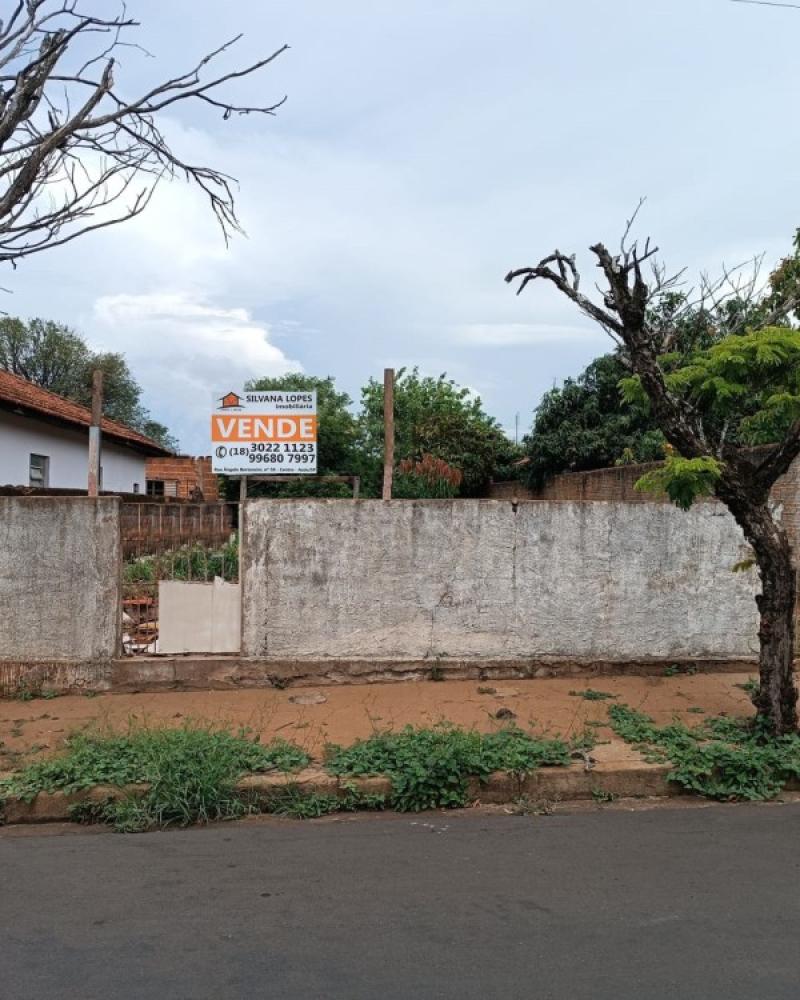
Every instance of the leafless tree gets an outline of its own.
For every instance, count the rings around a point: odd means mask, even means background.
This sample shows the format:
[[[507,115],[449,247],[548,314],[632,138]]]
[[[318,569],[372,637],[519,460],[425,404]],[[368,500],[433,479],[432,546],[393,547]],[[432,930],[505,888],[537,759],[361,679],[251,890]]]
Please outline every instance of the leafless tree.
[[[214,73],[215,64],[242,36],[231,38],[197,60],[193,66],[129,99],[118,86],[120,53],[145,52],[133,41],[139,23],[128,15],[125,4],[104,0],[1,0],[8,13],[0,22],[0,261],[14,264],[22,258],[71,241],[87,233],[135,217],[146,208],[160,179],[181,176],[198,187],[206,197],[226,239],[240,228],[235,209],[233,179],[215,168],[190,162],[172,149],[161,128],[162,112],[181,102],[202,103],[225,118],[246,114],[272,115],[284,100],[256,106],[240,105],[224,97],[225,85],[252,75],[270,64],[286,49],[286,45],[242,68]]]
[[[618,253],[613,253],[601,242],[590,247],[603,278],[598,298],[584,293],[574,255],[567,255],[557,250],[534,266],[508,272],[506,282],[520,281],[518,293],[537,278],[551,283],[587,316],[607,331],[620,347],[621,355],[649,397],[653,416],[669,443],[685,458],[717,457],[722,463],[722,474],[716,484],[715,494],[730,510],[752,547],[761,578],[761,594],[756,598],[760,614],[760,686],[756,708],[777,732],[793,731],[797,726],[796,693],[793,680],[794,628],[796,582],[787,535],[769,504],[770,490],[800,453],[800,419],[794,423],[780,442],[758,456],[729,442],[727,428],[705,418],[701,410],[669,390],[659,359],[673,347],[675,326],[653,323],[659,298],[677,286],[680,275],[668,276],[660,265],[653,266],[657,247],[628,241],[636,212],[627,227]],[[727,271],[718,282],[702,281],[699,302],[720,304],[726,296],[753,292],[751,279],[737,280],[735,273]],[[775,321],[773,316],[762,316],[760,323],[766,326]],[[786,314],[787,303],[781,304],[780,315]],[[644,277],[648,261],[650,274]]]

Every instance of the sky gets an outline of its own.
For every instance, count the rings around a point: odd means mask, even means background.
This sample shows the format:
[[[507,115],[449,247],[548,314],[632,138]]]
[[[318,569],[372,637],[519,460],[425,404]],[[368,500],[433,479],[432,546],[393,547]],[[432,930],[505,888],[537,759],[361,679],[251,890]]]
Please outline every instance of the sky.
[[[142,22],[136,38],[153,56],[125,49],[116,73],[119,88],[130,95],[195,64],[196,58],[243,31],[244,37],[219,65],[234,69],[289,43],[290,49],[263,71],[226,91],[245,103],[269,103],[288,95],[276,117],[250,116],[225,120],[211,107],[183,103],[172,107],[161,125],[177,155],[209,164],[239,179],[238,212],[246,234],[226,245],[200,193],[180,181],[161,186],[144,216],[27,260],[5,278],[7,313],[63,321],[83,334],[94,349],[124,352],[154,417],[169,425],[186,453],[206,454],[211,397],[254,378],[294,371],[331,376],[356,401],[363,385],[386,367],[418,366],[424,374],[447,374],[476,392],[511,435],[527,430],[541,395],[609,348],[608,338],[551,289],[534,285],[518,298],[502,280],[508,269],[534,263],[554,249],[577,253],[587,288],[594,283],[588,246],[599,240],[616,243],[634,206],[645,195],[637,233],[654,237],[668,266],[712,273],[762,252],[768,266],[788,251],[800,218],[798,137],[800,11],[711,0],[438,0],[244,0],[223,6],[210,0],[128,0],[128,11]]]

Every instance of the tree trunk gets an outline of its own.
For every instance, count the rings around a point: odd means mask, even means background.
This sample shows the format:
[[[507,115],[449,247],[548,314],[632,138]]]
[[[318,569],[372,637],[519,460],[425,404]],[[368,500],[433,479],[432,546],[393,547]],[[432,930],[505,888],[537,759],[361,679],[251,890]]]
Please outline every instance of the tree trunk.
[[[760,686],[754,701],[759,715],[775,735],[796,731],[798,723],[796,704],[798,696],[793,675],[795,632],[796,575],[792,562],[791,551],[786,532],[773,517],[766,503],[742,502],[742,497],[720,496],[728,505],[753,548],[761,579],[761,594],[756,597],[760,618],[759,638],[760,644],[759,668]]]

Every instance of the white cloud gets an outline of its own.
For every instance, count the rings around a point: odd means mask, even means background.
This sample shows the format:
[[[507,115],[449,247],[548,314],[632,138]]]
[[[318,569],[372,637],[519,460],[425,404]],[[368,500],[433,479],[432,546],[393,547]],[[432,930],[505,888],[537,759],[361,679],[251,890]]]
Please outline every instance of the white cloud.
[[[570,341],[603,341],[603,332],[588,326],[572,326],[560,324],[484,323],[482,324],[468,324],[455,328],[454,339],[460,342],[480,346],[495,347],[555,343]]]
[[[303,368],[271,342],[269,327],[253,320],[247,310],[240,308],[225,308],[192,297],[186,293],[108,295],[95,300],[96,339],[103,349],[123,351],[138,380],[146,389],[145,401],[155,417],[167,423],[180,440],[183,450],[199,453],[207,451],[207,425],[210,402],[215,391],[239,387],[255,376],[275,376]]]

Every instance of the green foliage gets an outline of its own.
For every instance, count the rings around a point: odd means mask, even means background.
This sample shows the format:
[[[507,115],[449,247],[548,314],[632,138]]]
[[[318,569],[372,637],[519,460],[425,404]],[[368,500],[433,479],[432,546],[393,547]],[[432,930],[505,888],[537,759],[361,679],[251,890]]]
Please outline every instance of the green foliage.
[[[691,729],[678,723],[658,728],[650,717],[623,704],[615,704],[609,708],[610,725],[616,734],[645,753],[647,760],[671,764],[669,779],[689,791],[718,800],[758,800],[775,798],[790,780],[800,778],[800,735],[792,734],[776,738],[766,737],[757,723],[722,716],[704,721],[699,727]]]
[[[25,322],[15,317],[2,317],[0,321],[0,368],[21,376],[40,386],[85,406],[91,406],[92,373],[98,367],[104,372],[104,414],[152,438],[168,449],[177,451],[179,445],[164,425],[153,420],[141,402],[142,391],[121,354],[93,352],[79,334],[63,324],[37,318]]]
[[[190,580],[211,580],[216,576],[229,581],[236,581],[238,577],[238,535],[224,546],[214,549],[198,544],[183,547],[157,555],[140,556],[127,560],[123,566],[123,583],[154,583],[161,579]]]
[[[115,786],[144,783],[151,786],[142,796],[130,796],[104,804],[99,817],[121,830],[132,831],[236,817],[247,807],[235,793],[235,782],[245,773],[279,770],[289,772],[307,765],[309,757],[297,747],[281,739],[262,746],[244,730],[235,734],[223,729],[211,729],[187,724],[179,728],[133,729],[124,735],[75,734],[68,739],[64,755],[35,763],[0,784],[0,795],[13,795],[30,802],[40,791],[71,793],[97,784]]]
[[[750,445],[778,441],[800,413],[800,331],[781,327],[767,327],[754,331],[726,337],[708,349],[693,354],[686,363],[668,371],[666,377],[668,387],[702,413],[705,420],[718,424],[727,421],[731,426],[733,442]]]
[[[427,729],[408,726],[397,732],[380,733],[347,748],[328,746],[325,765],[331,773],[351,776],[386,774],[391,778],[393,790],[390,806],[402,811],[417,811],[431,808],[464,806],[466,801],[469,777],[485,778],[493,771],[502,769],[526,774],[540,766],[566,766],[569,762],[569,749],[562,740],[536,738],[516,728],[503,729],[487,735],[446,725]]]
[[[609,466],[619,462],[643,462],[660,459],[663,453],[664,437],[655,426],[646,401],[639,398],[626,401],[620,393],[620,381],[626,377],[627,369],[616,354],[607,354],[593,361],[577,379],[567,379],[562,386],[546,393],[537,409],[532,432],[526,440],[528,462],[524,474],[530,485],[536,489],[555,474],[565,471],[577,471]]]
[[[445,462],[464,475],[459,494],[469,496],[479,494],[486,486],[498,463],[504,459],[512,446],[495,420],[484,412],[480,399],[442,374],[437,378],[422,375],[415,369],[400,369],[396,375],[394,394],[395,410],[395,455],[398,462],[407,459],[417,461],[427,454]],[[362,411],[359,419],[361,460],[366,494],[378,495],[383,458],[384,431],[383,422],[383,383],[372,379],[362,391]]]
[[[662,466],[647,473],[638,480],[634,487],[639,491],[658,492],[665,492],[676,506],[687,511],[697,497],[712,494],[723,469],[722,463],[710,456],[692,459],[685,459],[671,452]]]

